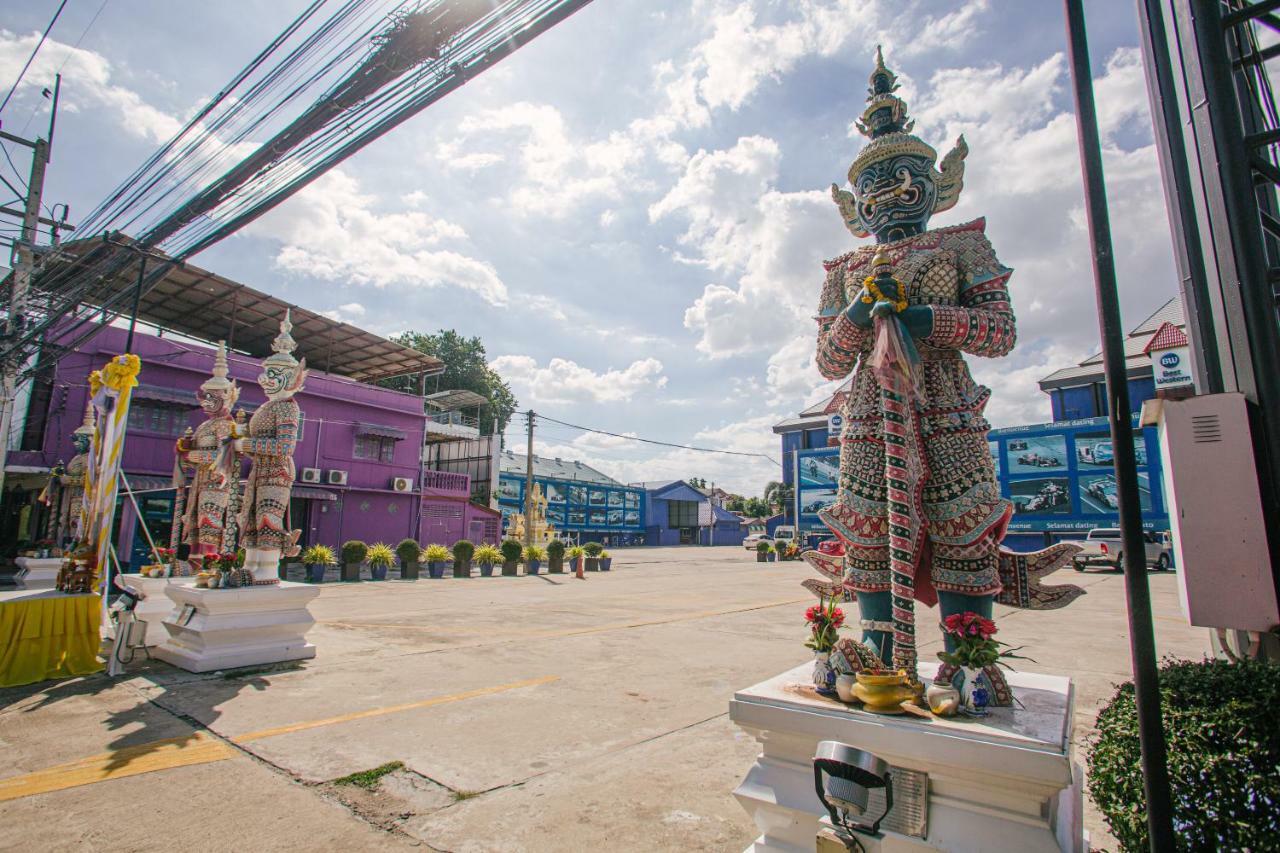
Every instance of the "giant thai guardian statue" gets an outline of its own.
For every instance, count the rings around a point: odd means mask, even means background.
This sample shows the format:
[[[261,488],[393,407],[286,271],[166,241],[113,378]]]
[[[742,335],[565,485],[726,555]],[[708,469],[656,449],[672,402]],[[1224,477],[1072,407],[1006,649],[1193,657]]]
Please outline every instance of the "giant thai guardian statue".
[[[177,447],[183,459],[195,467],[195,475],[188,489],[182,526],[182,540],[190,546],[192,554],[220,553],[230,500],[232,474],[231,467],[239,462],[232,446],[235,425],[232,412],[240,392],[234,381],[229,379],[226,344],[220,340],[211,377],[199,387],[197,398],[206,418],[189,438],[180,438]]]
[[[983,412],[991,392],[973,380],[964,355],[996,359],[1009,353],[1016,341],[1016,322],[1007,287],[1012,270],[1000,263],[986,234],[983,218],[944,228],[929,229],[931,215],[954,207],[960,195],[967,147],[962,136],[938,168],[936,150],[915,135],[895,79],[878,50],[866,107],[856,126],[870,140],[848,170],[849,191],[832,185],[833,197],[850,232],[874,242],[825,263],[826,275],[818,310],[817,365],[828,380],[854,379],[843,410],[838,499],[818,514],[843,546],[843,554],[806,554],[807,559],[858,599],[863,641],[885,662],[916,677],[915,602],[940,606],[942,617],[970,611],[990,619],[994,601],[1038,608],[1061,607],[1081,592],[1073,587],[1041,587],[1038,578],[1069,559],[1073,546],[1060,546],[1032,555],[1008,553],[1000,547],[1012,513],[1012,504],[1001,496],[986,437],[989,426]],[[989,673],[994,704],[1009,704],[1009,692],[994,666]],[[946,664],[936,678],[950,680]]]
[[[286,519],[295,470],[292,456],[297,442],[301,413],[294,396],[302,389],[307,373],[304,360],[298,361],[292,354],[296,344],[290,333],[292,325],[288,311],[272,344],[273,354],[264,360],[261,374],[256,378],[268,400],[250,417],[247,436],[235,440],[235,450],[250,457],[252,465],[246,481],[240,518],[240,545],[245,548],[245,568],[252,572],[255,584],[262,585],[278,583],[278,564],[282,556],[292,556],[298,552],[297,540],[301,531],[286,529]]]

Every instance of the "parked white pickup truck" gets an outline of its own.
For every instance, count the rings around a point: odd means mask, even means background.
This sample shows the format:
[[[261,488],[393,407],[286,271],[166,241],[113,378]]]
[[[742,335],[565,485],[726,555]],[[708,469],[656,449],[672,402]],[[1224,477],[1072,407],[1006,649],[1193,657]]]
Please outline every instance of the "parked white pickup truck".
[[[1082,548],[1073,558],[1073,566],[1077,572],[1091,566],[1105,565],[1118,571],[1123,569],[1123,547],[1120,530],[1116,528],[1097,528],[1089,532],[1087,539],[1081,544]],[[1159,534],[1143,532],[1147,564],[1161,571],[1167,570],[1171,564],[1170,544]]]

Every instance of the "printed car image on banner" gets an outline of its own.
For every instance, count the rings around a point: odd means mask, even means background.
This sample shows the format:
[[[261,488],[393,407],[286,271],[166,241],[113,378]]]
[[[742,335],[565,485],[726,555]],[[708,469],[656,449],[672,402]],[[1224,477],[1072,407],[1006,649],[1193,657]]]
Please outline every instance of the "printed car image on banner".
[[[999,478],[1002,472],[1002,461],[998,442],[989,440],[988,444],[989,452],[994,465],[996,477]]]
[[[1010,498],[1013,502],[1015,513],[1021,515],[1072,514],[1072,505],[1069,488],[1071,482],[1065,477],[1017,480],[1010,482]]]
[[[1066,449],[1066,437],[1062,435],[1043,435],[1009,440],[1006,445],[1006,466],[1010,474],[1019,474],[1040,473],[1048,471],[1065,471],[1068,467],[1068,459]]]
[[[549,481],[538,481],[543,489],[544,495],[549,503],[563,503],[566,497],[565,492],[565,488],[563,485]]]
[[[499,499],[520,500],[522,492],[522,481],[518,479],[504,475],[499,478]]]
[[[612,491],[608,493],[607,500],[607,505],[611,508],[622,508],[624,501],[623,492]]]
[[[801,486],[796,491],[796,506],[799,532],[804,535],[814,534],[828,535],[829,531],[816,514],[818,510],[835,501],[839,471],[839,447],[826,447],[795,450],[797,480]]]
[[[802,487],[814,486],[825,487],[835,483],[838,478],[839,467],[838,454],[834,456],[825,456],[803,455],[799,465],[800,483]]]
[[[1112,441],[1109,432],[1091,433],[1078,433],[1075,438],[1076,458],[1081,469],[1113,468],[1115,464]],[[1135,461],[1138,466],[1148,465],[1145,438],[1141,433],[1134,436]]]

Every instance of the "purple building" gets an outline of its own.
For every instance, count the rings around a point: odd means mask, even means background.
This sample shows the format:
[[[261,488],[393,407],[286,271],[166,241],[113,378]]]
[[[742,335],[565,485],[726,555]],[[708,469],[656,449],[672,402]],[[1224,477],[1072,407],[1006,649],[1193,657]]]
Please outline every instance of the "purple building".
[[[399,345],[311,313],[294,309],[295,330],[310,371],[304,390],[296,398],[304,415],[294,459],[298,472],[290,507],[290,526],[302,530],[301,543],[337,546],[349,539],[394,544],[405,538],[448,545],[463,537],[479,542],[497,542],[501,515],[495,510],[471,502],[472,484],[468,474],[426,469],[424,443],[443,439],[425,413],[423,397],[378,387],[321,369],[320,358],[368,374],[369,364],[352,356],[352,347],[380,346],[382,361],[417,358],[411,366],[426,374],[440,371],[440,361],[400,346],[401,354],[385,348]],[[138,386],[133,393],[122,468],[148,529],[159,545],[168,545],[174,493],[171,487],[175,440],[204,417],[195,402],[195,389],[212,373],[213,347],[172,336],[137,333],[132,347],[143,363]],[[34,500],[53,465],[72,458],[71,433],[81,422],[87,400],[87,374],[125,350],[126,330],[109,326],[61,357],[52,371],[31,383],[21,430],[20,449],[9,451],[6,469],[8,475],[0,521],[0,542],[34,542],[48,533],[48,511]],[[133,503],[123,494],[117,516],[116,548],[122,562],[136,566],[149,552]],[[242,389],[238,408],[249,414],[266,400],[255,380],[260,370],[260,359],[233,352],[229,356],[230,375]],[[331,334],[326,354],[306,345],[308,328],[324,322],[347,331],[340,343]],[[274,310],[263,310],[259,325],[269,326]],[[285,304],[258,293],[277,306],[282,317]]]

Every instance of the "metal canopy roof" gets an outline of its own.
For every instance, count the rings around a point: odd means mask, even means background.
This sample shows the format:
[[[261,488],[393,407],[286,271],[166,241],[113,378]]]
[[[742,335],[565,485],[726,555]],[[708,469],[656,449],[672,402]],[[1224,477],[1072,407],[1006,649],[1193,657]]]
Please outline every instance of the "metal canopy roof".
[[[456,390],[446,390],[430,394],[425,397],[428,406],[443,411],[458,411],[465,408],[477,408],[488,404],[488,398],[469,390],[458,389]]]
[[[291,309],[292,335],[298,344],[295,356],[305,358],[309,367],[367,383],[412,374],[436,375],[444,370],[443,361],[351,325],[340,322],[190,264],[172,266],[139,301],[138,319],[158,327],[209,342],[226,340],[228,347],[259,357],[268,356],[286,310]],[[106,292],[110,294],[133,288],[138,270],[135,263],[117,273]],[[61,251],[80,256],[103,243],[99,238],[63,243]]]

